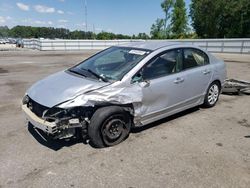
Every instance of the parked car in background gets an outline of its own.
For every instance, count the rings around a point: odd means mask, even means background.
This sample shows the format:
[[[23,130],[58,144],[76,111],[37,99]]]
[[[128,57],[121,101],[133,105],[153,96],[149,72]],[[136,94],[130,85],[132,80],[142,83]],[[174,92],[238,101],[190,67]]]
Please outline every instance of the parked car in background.
[[[8,38],[10,44],[16,44],[17,39],[13,38]]]
[[[5,43],[8,44],[10,43],[8,39],[9,38],[4,38]]]
[[[6,44],[6,41],[4,39],[0,39],[0,44]]]
[[[180,43],[158,42],[136,42],[112,47],[100,52],[77,65],[66,70],[52,75],[34,84],[26,93],[23,99],[22,108],[25,113],[28,120],[36,129],[40,129],[51,137],[57,139],[61,139],[74,136],[77,132],[81,134],[84,139],[89,139],[97,147],[101,147],[112,146],[121,142],[127,138],[130,132],[131,127],[142,126],[174,114],[199,105],[203,105],[207,107],[213,107],[217,102],[226,77],[226,70],[224,62],[218,59],[209,53],[198,47]]]
[[[24,48],[24,43],[22,39],[17,39],[16,42],[16,47],[23,48]]]

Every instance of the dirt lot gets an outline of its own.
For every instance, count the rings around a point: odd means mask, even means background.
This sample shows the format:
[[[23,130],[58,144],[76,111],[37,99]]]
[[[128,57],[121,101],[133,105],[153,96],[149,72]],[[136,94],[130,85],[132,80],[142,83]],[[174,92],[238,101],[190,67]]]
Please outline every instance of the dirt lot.
[[[44,142],[35,132],[28,130],[20,107],[20,101],[27,88],[33,83],[47,75],[66,68],[89,56],[92,52],[57,52],[18,51],[14,52],[0,52],[0,132],[0,187],[122,187],[243,187],[249,187],[250,183],[250,96],[238,96],[222,95],[217,106],[211,109],[195,108],[146,126],[142,129],[136,129],[125,142],[112,148],[96,149],[75,140],[49,143]],[[216,54],[227,61],[228,77],[250,80],[250,55],[232,55]]]

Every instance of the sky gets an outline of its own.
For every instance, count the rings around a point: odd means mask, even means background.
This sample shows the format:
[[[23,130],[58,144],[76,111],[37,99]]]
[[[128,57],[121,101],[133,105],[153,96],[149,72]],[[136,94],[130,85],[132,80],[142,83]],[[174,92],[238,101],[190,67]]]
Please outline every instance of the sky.
[[[85,0],[0,0],[0,25],[6,25],[10,28],[17,25],[37,26],[56,27],[63,27],[72,30],[86,30],[86,24],[89,31],[93,31],[97,33],[102,31],[125,34],[131,35],[140,33],[141,32],[150,33],[150,28],[157,18],[164,18],[164,14],[160,5],[163,0],[86,0],[87,10],[87,20],[85,14]],[[190,3],[190,0],[186,0],[187,9]]]

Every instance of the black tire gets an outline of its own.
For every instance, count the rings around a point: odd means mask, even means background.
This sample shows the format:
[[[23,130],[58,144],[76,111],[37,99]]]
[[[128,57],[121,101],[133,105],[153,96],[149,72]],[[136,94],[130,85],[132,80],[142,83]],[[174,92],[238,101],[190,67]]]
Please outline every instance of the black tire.
[[[207,91],[207,93],[206,93],[204,101],[203,106],[209,108],[215,106],[219,98],[221,88],[220,85],[216,80],[215,82],[211,83],[208,88]],[[213,93],[212,91],[214,87],[214,90],[217,90]]]
[[[121,108],[122,107],[116,106],[107,106],[109,107],[104,107],[97,110],[93,115],[91,119],[90,124],[88,127],[88,135],[90,139],[90,143],[95,147],[100,148],[106,147],[113,146],[120,143],[125,140],[128,136],[130,132],[131,126],[131,120],[130,115]]]

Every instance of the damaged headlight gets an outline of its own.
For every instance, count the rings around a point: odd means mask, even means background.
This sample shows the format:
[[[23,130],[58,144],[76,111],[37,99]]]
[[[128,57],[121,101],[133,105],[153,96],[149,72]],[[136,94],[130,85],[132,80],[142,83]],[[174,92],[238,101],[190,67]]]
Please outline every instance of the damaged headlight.
[[[73,118],[76,118],[82,120],[87,117],[89,117],[93,114],[94,110],[94,108],[88,107],[77,107],[65,109],[56,107],[53,107],[53,108],[46,110],[43,114],[43,118],[48,119],[61,120],[65,120]]]
[[[63,117],[67,116],[67,110],[59,108],[54,107],[52,108],[51,108],[47,110],[46,109],[43,113],[43,118],[48,119],[56,119],[65,118]]]

